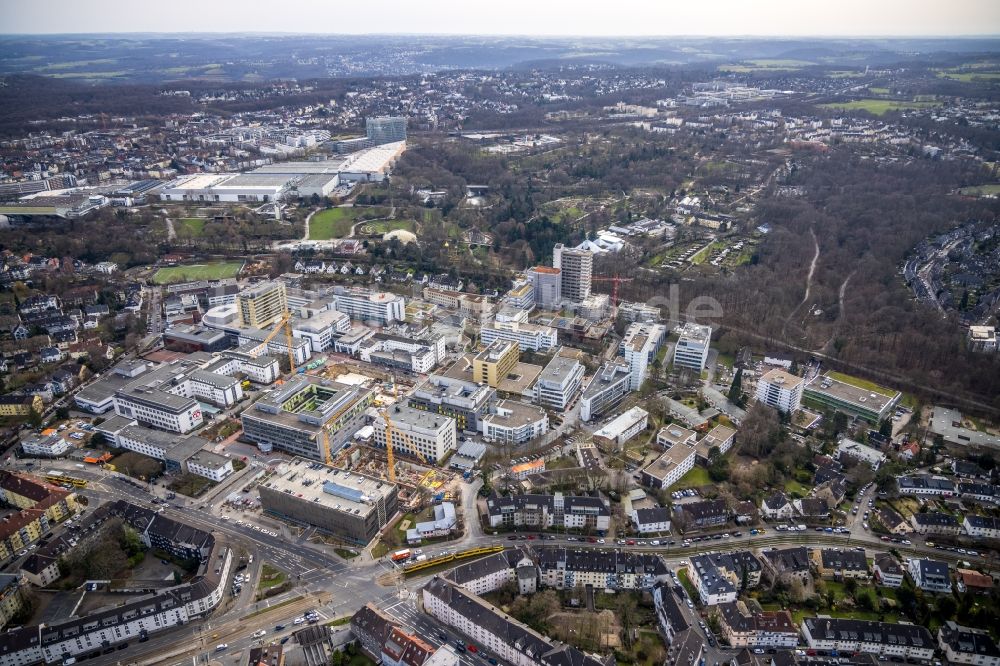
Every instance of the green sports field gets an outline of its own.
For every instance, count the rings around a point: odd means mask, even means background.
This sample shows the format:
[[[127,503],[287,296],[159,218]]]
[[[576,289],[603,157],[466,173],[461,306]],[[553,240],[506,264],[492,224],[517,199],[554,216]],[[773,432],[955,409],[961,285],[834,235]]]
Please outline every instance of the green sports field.
[[[214,262],[161,268],[153,275],[153,282],[157,284],[165,284],[201,280],[215,280],[237,276],[244,264],[242,261],[228,261],[224,262]]]
[[[816,105],[821,108],[834,109],[849,111],[854,110],[864,110],[876,115],[882,115],[890,111],[911,110],[929,108],[940,106],[939,102],[889,100],[885,99],[863,99],[854,101],[823,104]]]
[[[336,207],[317,212],[310,220],[309,229],[309,240],[327,240],[345,237],[350,234],[352,225],[365,216],[369,218],[383,216],[388,212],[380,208],[360,207],[356,208]]]

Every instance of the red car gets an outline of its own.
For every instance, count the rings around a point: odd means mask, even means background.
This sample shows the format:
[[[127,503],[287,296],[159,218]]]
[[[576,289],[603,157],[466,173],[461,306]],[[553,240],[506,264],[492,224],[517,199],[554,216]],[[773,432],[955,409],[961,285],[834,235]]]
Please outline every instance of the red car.
[[[474,653],[478,652],[478,647],[472,644],[470,644],[466,646],[468,651],[472,653]]]
[[[527,538],[529,540],[533,540],[536,538],[535,535],[528,535]]]
[[[587,539],[589,543],[596,543],[597,541],[598,540],[594,537],[588,537],[588,539]]]
[[[636,541],[634,539],[630,539],[626,541],[626,544],[630,546],[636,545]]]

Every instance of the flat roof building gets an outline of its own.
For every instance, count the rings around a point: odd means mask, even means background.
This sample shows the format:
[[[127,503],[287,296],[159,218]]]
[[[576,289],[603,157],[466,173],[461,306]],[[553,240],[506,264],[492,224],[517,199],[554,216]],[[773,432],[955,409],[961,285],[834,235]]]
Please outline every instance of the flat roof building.
[[[272,325],[280,319],[288,309],[288,301],[285,286],[282,282],[274,281],[269,281],[251,287],[240,292],[237,298],[241,321],[243,326],[257,328],[266,328]]]
[[[773,369],[763,375],[758,381],[755,395],[757,400],[774,408],[784,413],[792,413],[800,409],[804,383],[803,379],[780,369]]]
[[[708,354],[712,332],[711,327],[690,323],[686,323],[675,329],[679,337],[674,349],[673,366],[688,368],[700,372],[704,370]]]
[[[497,442],[504,442],[518,444],[529,441],[546,433],[549,426],[548,416],[544,410],[538,407],[511,400],[502,400],[497,403],[493,412],[484,416],[483,421],[483,431],[484,437]]]
[[[583,421],[590,421],[601,416],[619,405],[624,398],[631,391],[631,373],[628,365],[617,361],[607,361],[597,372],[584,390],[581,400],[580,417]]]
[[[565,411],[581,387],[585,371],[584,367],[577,359],[564,356],[557,352],[540,374],[535,386],[534,397],[535,401],[544,406],[561,411]]]
[[[276,449],[316,460],[324,459],[321,431],[326,428],[329,433],[331,453],[346,443],[363,424],[363,414],[374,398],[374,392],[361,386],[343,384],[308,376],[298,376],[263,396],[250,408],[243,411],[241,418],[245,436],[265,452]]]
[[[619,415],[607,423],[601,428],[593,433],[595,441],[600,445],[606,441],[613,449],[620,449],[630,439],[644,430],[648,423],[648,412],[640,407],[636,406]]]
[[[290,463],[285,473],[271,477],[258,487],[262,508],[270,515],[299,524],[311,525],[332,535],[358,545],[366,545],[376,538],[383,527],[395,516],[397,509],[397,489],[394,484],[358,473],[339,469],[320,463],[297,458]]]
[[[817,377],[805,386],[803,397],[807,403],[821,408],[828,408],[861,418],[875,425],[886,419],[899,402],[901,394],[892,390],[840,374],[828,373]]]
[[[514,369],[519,361],[519,346],[512,341],[497,340],[478,353],[473,359],[473,381],[482,384],[487,384],[495,389]]]
[[[421,458],[429,463],[436,463],[442,460],[448,453],[456,448],[457,441],[455,420],[450,417],[402,405],[394,405],[385,412],[392,425],[392,442],[394,452],[408,454]],[[374,424],[374,445],[386,449],[387,435],[387,427],[384,419],[378,419]]]
[[[591,292],[593,261],[593,255],[591,251],[565,247],[562,243],[557,243],[553,250],[553,268],[561,270],[561,286],[562,298],[578,303],[585,301]]]

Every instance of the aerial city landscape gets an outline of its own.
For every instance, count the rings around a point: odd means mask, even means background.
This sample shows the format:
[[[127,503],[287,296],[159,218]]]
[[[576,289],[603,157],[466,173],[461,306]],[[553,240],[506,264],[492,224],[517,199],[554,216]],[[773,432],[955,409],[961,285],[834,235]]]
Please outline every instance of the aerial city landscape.
[[[3,10],[0,46],[0,666],[62,665],[719,666],[1000,666],[1000,24],[1000,6],[982,0],[930,3],[849,0],[820,9],[807,3],[706,1],[699,10],[625,0],[615,8],[588,2],[432,3],[340,8],[316,0],[174,3],[149,8],[108,0],[69,4],[43,0]]]

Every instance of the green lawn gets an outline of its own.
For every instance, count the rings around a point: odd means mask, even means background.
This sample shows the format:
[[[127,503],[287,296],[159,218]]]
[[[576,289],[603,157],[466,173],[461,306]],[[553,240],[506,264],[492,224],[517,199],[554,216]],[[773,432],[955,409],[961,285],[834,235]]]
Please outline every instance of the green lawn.
[[[696,600],[700,598],[695,587],[690,580],[686,568],[681,568],[677,570],[678,575],[678,579],[692,601]]]
[[[681,489],[705,486],[712,483],[708,473],[707,469],[696,465],[693,469],[686,474],[675,484],[668,489],[670,491]]]
[[[309,239],[314,240],[327,240],[337,238],[342,238],[350,234],[352,225],[364,216],[377,217],[385,214],[384,209],[372,208],[352,208],[336,207],[317,212],[310,220],[310,228]]]
[[[810,487],[803,484],[794,479],[789,479],[785,484],[784,489],[787,494],[794,494],[800,497],[807,497],[811,489]]]
[[[201,280],[215,280],[237,276],[245,264],[241,261],[227,261],[160,268],[152,277],[154,284],[165,284]]]
[[[1000,195],[1000,183],[993,183],[979,186],[965,187],[960,189],[960,191],[963,195],[980,196],[984,196],[991,195],[995,196]]]
[[[262,591],[282,584],[287,580],[287,576],[284,572],[269,564],[264,564],[262,568],[260,581],[258,585],[258,590]]]
[[[887,95],[890,93],[890,89],[882,87],[871,87],[868,89],[871,94],[878,95]]]
[[[742,73],[760,71],[791,71],[815,64],[809,61],[790,59],[756,59],[746,61],[742,64],[719,65],[718,69],[723,71],[738,72]]]
[[[1000,72],[992,72],[984,71],[968,72],[942,71],[937,74],[938,77],[951,79],[963,82],[973,82],[977,81],[988,82],[995,82],[1000,81]]]
[[[848,111],[855,110],[864,110],[876,115],[882,115],[890,111],[909,110],[928,108],[940,106],[940,102],[925,102],[879,99],[863,99],[847,102],[839,102],[816,105],[820,108],[835,109]]]
[[[416,223],[412,220],[381,220],[365,224],[358,229],[359,233],[367,235],[381,234],[400,229],[412,232],[416,232]]]
[[[205,225],[208,220],[201,218],[184,218],[177,221],[184,227],[187,228],[192,236],[200,236],[203,234]]]
[[[870,381],[859,378],[834,371],[826,373],[832,378],[855,387],[872,392],[878,393],[889,398],[895,396],[895,392],[887,388]]]

